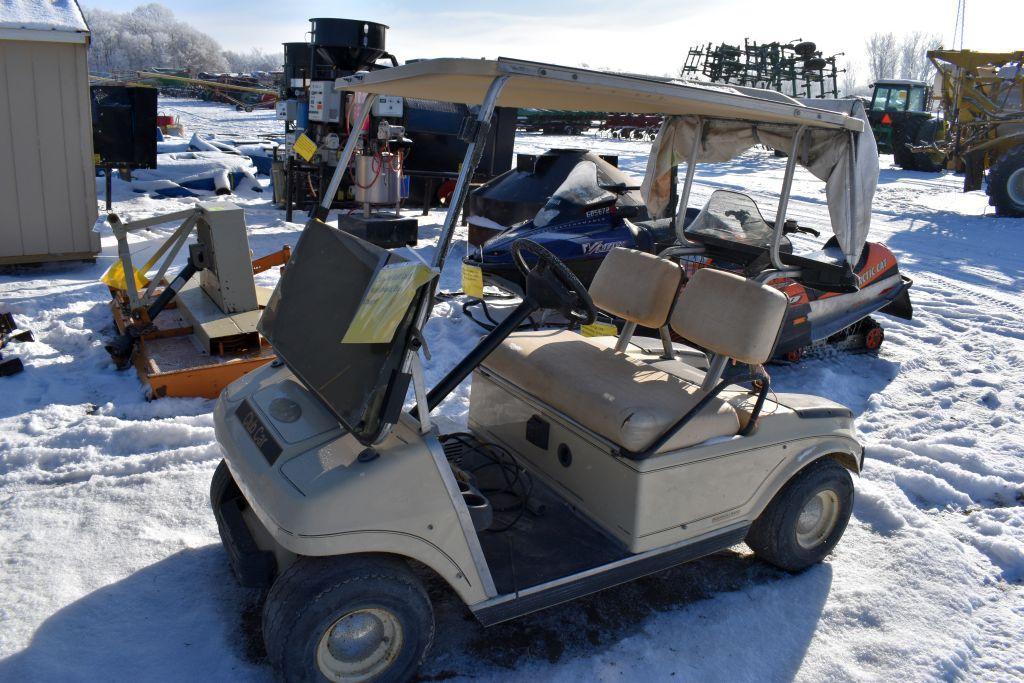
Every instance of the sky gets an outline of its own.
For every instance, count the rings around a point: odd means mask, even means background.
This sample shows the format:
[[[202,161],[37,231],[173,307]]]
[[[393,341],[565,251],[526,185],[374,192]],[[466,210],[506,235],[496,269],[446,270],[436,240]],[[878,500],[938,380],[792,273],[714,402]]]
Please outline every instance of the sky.
[[[841,3],[818,0],[794,0],[774,3],[763,0],[562,0],[449,1],[379,0],[375,2],[311,0],[296,4],[279,0],[164,0],[177,16],[217,39],[225,49],[243,51],[256,47],[268,52],[280,52],[280,43],[304,40],[310,17],[346,17],[388,24],[387,49],[400,60],[436,57],[516,57],[554,63],[662,75],[677,74],[690,47],[703,42],[741,43],[745,37],[759,42],[813,40],[826,55],[844,52],[852,62],[860,82],[868,79],[864,55],[864,38],[876,31],[910,32],[916,30],[940,35],[947,46],[951,43],[958,0],[867,0],[842,4],[850,9],[845,17],[837,10]],[[1024,48],[1024,0],[967,0],[964,46],[980,50],[1010,50]],[[80,0],[82,6],[124,11],[143,3],[137,0]]]

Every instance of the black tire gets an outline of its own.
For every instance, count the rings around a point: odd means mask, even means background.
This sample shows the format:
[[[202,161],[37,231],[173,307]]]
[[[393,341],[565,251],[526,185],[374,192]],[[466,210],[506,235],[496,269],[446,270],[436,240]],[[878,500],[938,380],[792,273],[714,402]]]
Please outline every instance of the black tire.
[[[917,129],[915,144],[923,146],[937,141],[941,130],[941,121],[935,117],[924,121]],[[924,153],[911,153],[914,161],[915,166],[918,171],[934,173],[942,171],[944,164],[944,158],[940,155],[935,155]]]
[[[917,143],[918,137],[918,131],[922,124],[921,120],[909,117],[902,121],[894,132],[893,139],[893,153],[896,164],[904,170],[918,170],[915,156],[910,150],[910,146]]]
[[[364,609],[384,610],[395,618],[401,627],[402,643],[391,664],[373,679],[380,681],[407,681],[415,674],[432,642],[434,634],[434,618],[430,600],[421,582],[401,560],[377,556],[353,556],[328,558],[301,557],[275,581],[268,594],[263,612],[263,634],[268,658],[278,677],[285,681],[327,681],[317,662],[317,652],[322,638],[334,622],[353,610]]]
[[[1024,217],[1024,144],[1001,155],[989,169],[986,191],[989,196],[989,203],[995,207],[997,215],[1008,217]]]
[[[819,71],[823,69],[827,66],[826,60],[816,57],[809,57],[804,63],[805,69],[813,71]]]
[[[211,480],[210,493],[211,506],[216,508],[224,498],[231,488],[236,486],[225,461],[221,460],[216,469]]]
[[[853,483],[849,471],[833,459],[825,457],[807,466],[784,486],[753,524],[747,534],[746,543],[760,559],[787,571],[798,572],[821,561],[833,550],[846,528],[852,510],[854,494]],[[802,546],[797,539],[797,522],[803,509],[818,493],[829,490],[838,500],[838,512],[830,531],[817,543],[811,547]]]

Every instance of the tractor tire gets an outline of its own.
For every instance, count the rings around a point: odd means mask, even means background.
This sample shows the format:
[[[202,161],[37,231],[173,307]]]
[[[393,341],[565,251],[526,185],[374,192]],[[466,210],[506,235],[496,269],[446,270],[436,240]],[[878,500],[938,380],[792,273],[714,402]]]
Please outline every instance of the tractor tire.
[[[923,122],[919,119],[908,117],[901,122],[893,135],[893,153],[896,164],[902,169],[912,171],[918,170],[915,155],[909,150],[909,145],[917,144],[918,132]]]
[[[944,167],[944,156],[925,153],[911,153],[915,166],[918,171],[933,173],[941,172]],[[941,121],[937,118],[926,120],[918,127],[915,144],[922,145],[933,143],[940,137],[941,129]]]
[[[821,561],[831,552],[842,536],[848,523],[853,508],[854,488],[849,471],[833,459],[826,457],[812,463],[799,472],[781,489],[751,526],[745,541],[757,557],[781,569],[792,572],[801,571]]]
[[[991,166],[989,170],[986,191],[989,196],[989,203],[995,207],[997,216],[1010,217],[1024,217],[1024,145],[1020,145],[1000,156]]]
[[[294,682],[340,680],[406,681],[412,678],[425,657],[434,637],[435,623],[430,600],[419,578],[400,560],[379,556],[301,557],[277,579],[268,593],[263,612],[263,634],[268,658],[279,680]]]
[[[804,67],[806,70],[817,71],[823,70],[827,65],[826,60],[816,57],[810,57],[804,63]]]

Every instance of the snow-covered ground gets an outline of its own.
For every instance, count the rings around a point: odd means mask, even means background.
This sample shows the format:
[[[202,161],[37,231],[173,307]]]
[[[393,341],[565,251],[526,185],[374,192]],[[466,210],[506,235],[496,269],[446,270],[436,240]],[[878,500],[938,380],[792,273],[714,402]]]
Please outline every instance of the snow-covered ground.
[[[878,355],[830,355],[771,370],[777,389],[821,394],[853,408],[868,455],[849,529],[829,561],[795,577],[755,562],[745,546],[486,631],[456,602],[439,605],[437,641],[423,673],[432,679],[571,680],[1011,680],[1024,680],[1024,232],[1024,221],[986,217],[984,195],[959,193],[959,178],[902,172],[884,156],[871,239],[889,244],[914,282],[912,322],[882,317],[887,339]],[[227,565],[206,498],[210,476],[219,459],[208,401],[175,399],[146,402],[134,372],[115,372],[102,343],[112,330],[106,289],[96,280],[113,258],[109,235],[97,264],[26,268],[0,275],[0,308],[34,331],[37,341],[18,347],[27,370],[0,382],[0,680],[268,680],[270,673],[262,658],[255,596],[237,587]],[[721,186],[750,192],[770,216],[784,161],[753,151],[735,162],[698,170],[693,205]],[[173,100],[160,103],[193,131],[252,135],[280,130],[271,112],[240,113],[222,105]],[[427,369],[433,382],[481,335],[455,303],[439,303],[426,335],[435,354]],[[253,251],[258,255],[295,243],[302,225],[285,221],[266,193],[246,191],[230,199],[245,207]],[[518,152],[582,144],[619,155],[622,168],[642,173],[649,142],[523,136],[517,142]],[[789,210],[801,223],[824,228],[824,186],[801,172]],[[114,210],[126,219],[170,211],[192,200],[149,198],[116,181]],[[464,386],[440,411],[451,424],[464,424],[469,390]],[[441,289],[457,290],[462,242],[454,246]],[[425,227],[418,250],[427,255],[436,244],[437,227]],[[277,273],[266,273],[259,282],[271,285]]]

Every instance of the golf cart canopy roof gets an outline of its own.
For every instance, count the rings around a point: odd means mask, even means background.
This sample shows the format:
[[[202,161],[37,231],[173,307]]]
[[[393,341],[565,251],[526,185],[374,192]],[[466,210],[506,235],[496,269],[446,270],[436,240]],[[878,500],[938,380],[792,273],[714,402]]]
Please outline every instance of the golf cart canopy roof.
[[[857,261],[867,236],[871,202],[877,179],[877,150],[860,101],[799,100],[773,91],[649,76],[609,73],[507,58],[492,60],[441,58],[343,77],[336,80],[336,89],[360,93],[440,100],[475,105],[483,103],[496,79],[505,78],[496,101],[497,106],[561,110],[666,115],[666,120],[652,150],[642,192],[652,216],[662,216],[670,197],[669,170],[688,159],[695,134],[702,142],[695,161],[714,162],[728,161],[756,143],[790,151],[790,142],[798,136],[803,144],[798,162],[826,182],[831,223],[850,265]]]
[[[497,106],[559,110],[643,114],[684,115],[862,131],[863,121],[840,113],[806,105],[790,97],[771,91],[647,76],[616,74],[507,58],[488,60],[460,58],[443,58],[419,61],[393,68],[355,74],[337,79],[336,88],[355,92],[438,100],[474,105],[482,103],[494,79],[500,76],[509,77],[497,100]]]

